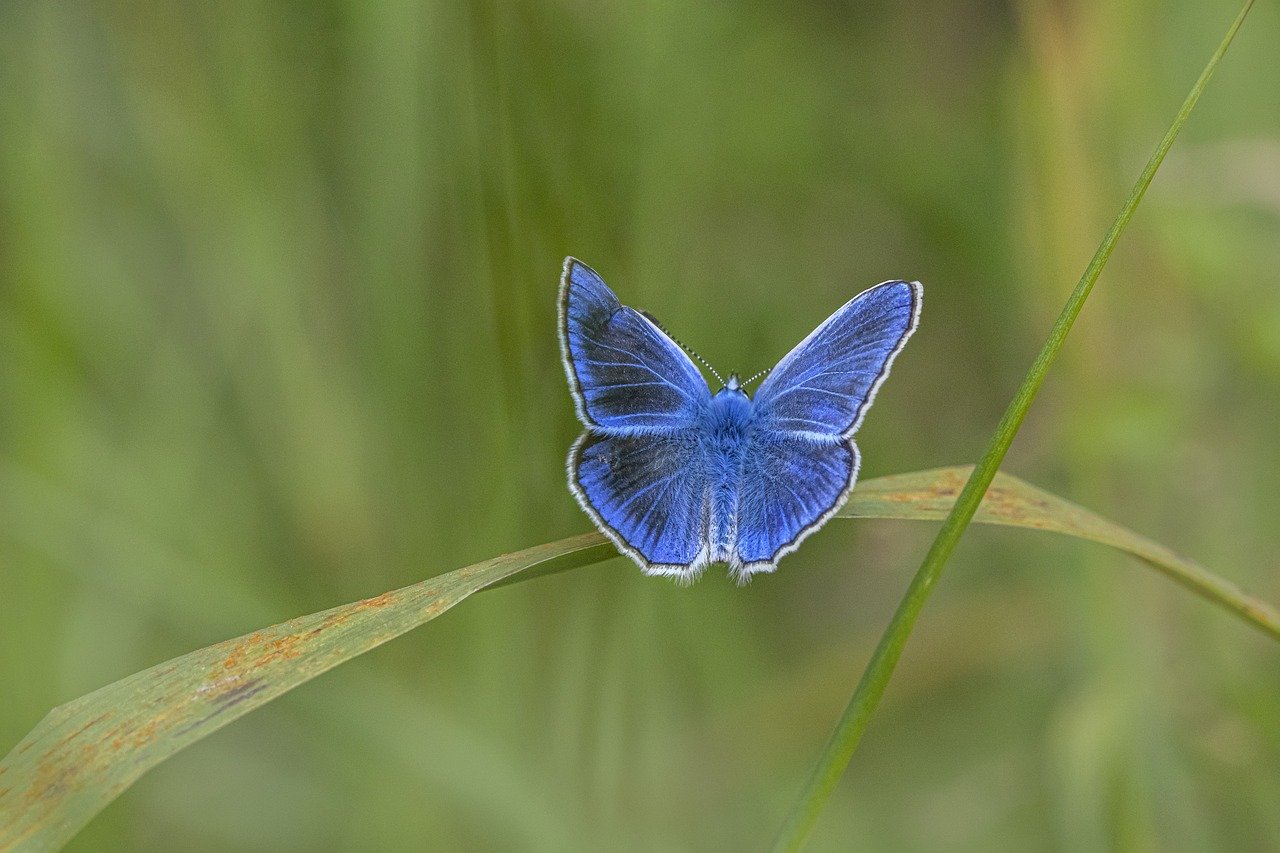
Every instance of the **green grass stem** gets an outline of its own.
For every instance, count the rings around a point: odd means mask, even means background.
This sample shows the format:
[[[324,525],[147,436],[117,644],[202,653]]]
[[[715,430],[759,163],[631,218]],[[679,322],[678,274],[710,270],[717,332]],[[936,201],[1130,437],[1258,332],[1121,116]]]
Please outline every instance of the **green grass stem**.
[[[825,805],[847,767],[886,688],[915,623],[947,561],[973,517],[1004,458],[1048,372],[1116,244],[1131,219],[1157,171],[1252,7],[1253,0],[1246,1],[1202,72],[1139,177],[1128,198],[1064,306],[1047,339],[1002,418],[987,449],[973,471],[937,535],[886,630],[801,795],[797,799],[776,840],[774,849],[792,851],[802,849]]]

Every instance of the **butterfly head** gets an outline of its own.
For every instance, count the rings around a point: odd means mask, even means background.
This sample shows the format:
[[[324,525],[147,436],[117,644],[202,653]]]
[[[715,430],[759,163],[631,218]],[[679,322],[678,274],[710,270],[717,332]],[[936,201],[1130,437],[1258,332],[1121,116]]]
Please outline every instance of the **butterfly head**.
[[[727,381],[722,389],[718,392],[716,396],[727,394],[740,395],[746,398],[746,394],[743,389],[743,385],[737,373],[730,373]]]

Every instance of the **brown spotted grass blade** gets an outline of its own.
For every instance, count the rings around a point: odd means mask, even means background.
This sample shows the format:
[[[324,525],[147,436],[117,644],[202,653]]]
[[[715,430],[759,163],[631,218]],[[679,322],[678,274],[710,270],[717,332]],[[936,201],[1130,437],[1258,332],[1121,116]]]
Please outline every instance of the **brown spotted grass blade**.
[[[591,533],[501,556],[392,592],[269,627],[165,662],[56,708],[0,762],[0,848],[49,849],[61,846],[150,768],[220,728],[320,674],[430,620],[481,589],[604,561],[617,553],[599,534]],[[998,475],[975,516],[975,521],[1056,532],[1109,545],[1137,557],[1280,640],[1280,613],[1195,564],[1126,529],[1015,478]],[[946,468],[869,480],[859,485],[840,516],[930,520],[946,517],[971,469]]]
[[[793,806],[775,842],[775,850],[801,850],[828,799],[846,769],[885,690],[916,621],[946,563],[978,509],[1051,366],[1094,285],[1163,160],[1233,40],[1254,2],[1246,0],[1140,175],[1127,200],[1068,299],[1043,346],[998,425],[988,447],[960,492],[884,634],[806,785]]]
[[[1003,473],[997,473],[973,520],[982,523],[1030,528],[1058,533],[1107,545],[1136,557],[1188,589],[1236,614],[1249,624],[1280,641],[1280,612],[1270,605],[1243,592],[1240,588],[1177,553],[1079,506]],[[939,469],[882,477],[865,485],[874,492],[845,514],[865,517],[945,520],[972,471],[972,466]]]
[[[475,592],[525,569],[553,561],[560,569],[602,561],[615,553],[598,534],[587,534],[493,558],[399,590],[298,618],[196,651],[135,674],[52,710],[0,763],[0,851],[16,846],[46,849],[60,846],[145,772],[178,751],[318,675],[438,616]]]

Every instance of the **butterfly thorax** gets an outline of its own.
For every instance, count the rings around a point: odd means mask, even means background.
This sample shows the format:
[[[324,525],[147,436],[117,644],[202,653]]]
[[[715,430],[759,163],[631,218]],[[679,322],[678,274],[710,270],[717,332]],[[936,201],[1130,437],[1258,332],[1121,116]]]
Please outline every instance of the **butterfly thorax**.
[[[731,375],[729,383],[712,397],[707,413],[709,431],[717,444],[727,442],[732,445],[736,445],[745,439],[752,414],[752,404],[750,399],[737,383],[735,375]]]

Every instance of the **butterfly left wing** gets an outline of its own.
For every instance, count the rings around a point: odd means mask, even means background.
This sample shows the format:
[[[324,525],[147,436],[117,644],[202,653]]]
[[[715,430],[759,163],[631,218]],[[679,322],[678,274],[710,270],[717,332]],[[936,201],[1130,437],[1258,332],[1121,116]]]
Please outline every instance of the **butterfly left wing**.
[[[589,428],[622,434],[689,428],[710,399],[710,392],[698,368],[663,330],[641,313],[622,304],[594,270],[573,258],[566,258],[560,298],[560,324],[562,355],[579,419]]]
[[[917,326],[923,290],[918,282],[890,281],[867,290],[845,304],[779,362],[763,382],[753,400],[754,426],[739,485],[735,573],[743,580],[754,572],[773,571],[778,560],[826,522],[841,507],[856,481],[860,458],[852,438],[895,358]]]
[[[591,267],[568,257],[562,277],[560,311],[562,353],[577,412],[587,430],[571,448],[567,464],[572,492],[600,530],[648,573],[693,579],[709,561],[706,456],[696,429],[712,398],[704,378],[680,347],[651,318],[622,304]]]
[[[840,308],[783,358],[762,383],[752,402],[759,421],[772,430],[809,435],[819,440],[849,438],[856,430],[896,357],[917,326],[922,299],[922,286],[917,282],[889,281],[864,291]]]

